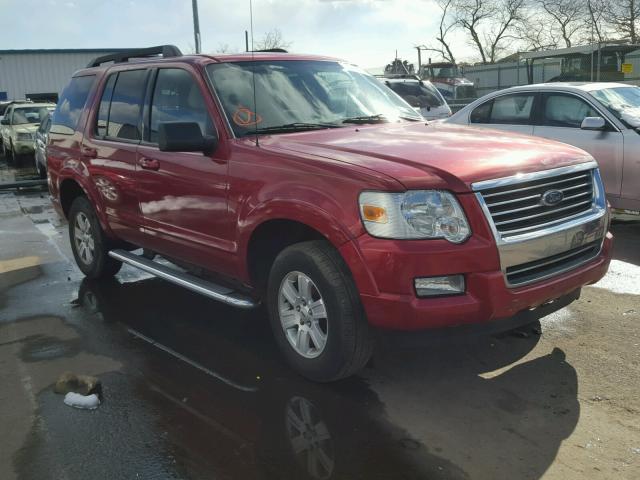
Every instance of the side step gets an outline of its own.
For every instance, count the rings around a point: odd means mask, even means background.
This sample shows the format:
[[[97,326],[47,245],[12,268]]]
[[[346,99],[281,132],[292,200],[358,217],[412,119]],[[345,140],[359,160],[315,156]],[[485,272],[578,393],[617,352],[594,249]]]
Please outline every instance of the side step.
[[[208,297],[239,308],[248,309],[256,307],[259,304],[254,300],[229,288],[221,286],[203,279],[198,278],[190,274],[178,271],[156,262],[124,250],[117,249],[109,252],[109,256],[115,259],[149,273],[163,279]]]

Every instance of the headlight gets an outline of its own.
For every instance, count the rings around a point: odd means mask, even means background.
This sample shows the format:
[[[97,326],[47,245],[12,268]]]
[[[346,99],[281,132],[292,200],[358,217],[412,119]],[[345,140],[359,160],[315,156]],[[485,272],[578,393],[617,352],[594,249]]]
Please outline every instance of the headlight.
[[[25,141],[32,140],[33,138],[33,134],[29,133],[19,132],[17,134],[17,140],[20,141]]]
[[[446,191],[434,190],[417,190],[400,193],[378,192],[361,192],[359,199],[360,211],[364,226],[371,235],[382,238],[405,239],[423,239],[444,238],[453,243],[460,243],[466,240],[471,232],[463,211],[454,195]]]

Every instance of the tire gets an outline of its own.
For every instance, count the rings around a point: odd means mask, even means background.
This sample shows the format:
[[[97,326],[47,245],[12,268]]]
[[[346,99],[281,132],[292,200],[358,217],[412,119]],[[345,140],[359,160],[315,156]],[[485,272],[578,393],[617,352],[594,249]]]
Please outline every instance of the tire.
[[[44,179],[47,178],[47,172],[45,167],[38,159],[38,155],[36,154],[38,153],[34,154],[36,171],[40,179]]]
[[[112,277],[121,269],[122,263],[108,256],[108,240],[101,227],[93,207],[86,197],[80,196],[73,201],[69,213],[69,235],[72,249],[77,265],[87,278],[95,279]]]
[[[309,241],[290,246],[278,255],[271,269],[267,290],[267,300],[271,326],[277,343],[291,367],[306,378],[321,382],[333,381],[353,375],[365,366],[373,351],[373,338],[354,282],[348,269],[339,253],[329,244],[323,241]]]
[[[9,146],[10,147],[5,149],[5,159],[8,164],[13,165],[15,162],[15,154],[14,154],[11,142],[10,142]]]

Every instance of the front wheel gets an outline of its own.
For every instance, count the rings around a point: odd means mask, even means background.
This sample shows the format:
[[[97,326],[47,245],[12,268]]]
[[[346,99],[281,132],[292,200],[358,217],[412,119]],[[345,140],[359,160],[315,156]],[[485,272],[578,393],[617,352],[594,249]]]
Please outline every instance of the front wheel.
[[[350,376],[364,367],[371,355],[373,348],[372,336],[363,310],[357,290],[350,273],[342,258],[332,246],[323,241],[311,241],[294,245],[283,250],[276,259],[271,270],[268,287],[268,303],[271,326],[277,342],[289,364],[303,376],[316,381],[331,381]]]
[[[93,279],[111,277],[120,270],[122,263],[108,256],[108,241],[101,227],[93,207],[86,197],[80,196],[73,201],[69,213],[69,232],[72,249],[77,265],[86,277]]]

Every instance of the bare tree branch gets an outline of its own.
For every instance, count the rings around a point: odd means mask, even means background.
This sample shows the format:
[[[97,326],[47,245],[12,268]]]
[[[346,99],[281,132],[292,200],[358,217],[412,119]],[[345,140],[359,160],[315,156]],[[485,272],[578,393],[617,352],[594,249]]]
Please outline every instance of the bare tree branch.
[[[538,3],[554,22],[554,25],[565,44],[566,47],[571,47],[573,41],[578,41],[577,37],[585,32],[586,25],[584,20],[586,15],[586,4],[585,0],[538,0]]]
[[[615,32],[620,32],[624,37],[632,43],[637,43],[640,39],[640,0],[610,0],[606,6],[604,15],[607,22]]]
[[[265,33],[262,38],[255,43],[254,48],[256,50],[265,50],[274,49],[278,48],[285,49],[289,48],[292,44],[292,42],[285,41],[282,34],[280,30],[276,28]]]

